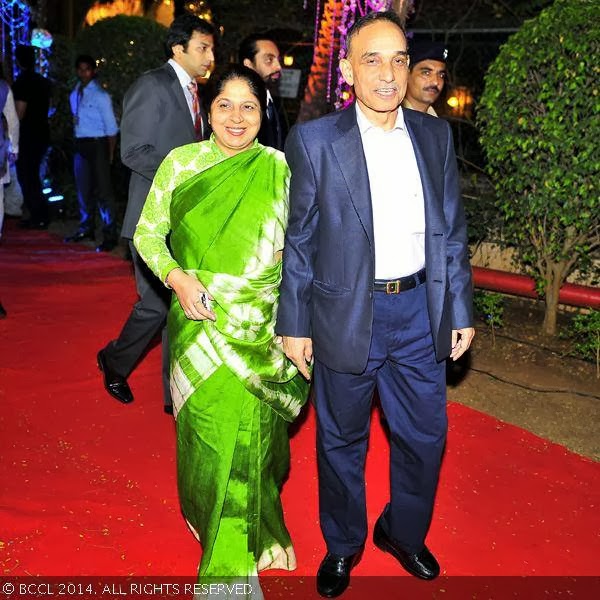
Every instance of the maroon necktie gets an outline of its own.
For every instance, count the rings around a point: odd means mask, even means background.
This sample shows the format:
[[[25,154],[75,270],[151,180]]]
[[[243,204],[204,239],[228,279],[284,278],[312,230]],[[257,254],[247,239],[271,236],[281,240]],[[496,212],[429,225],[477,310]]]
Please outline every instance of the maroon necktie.
[[[194,127],[196,134],[196,139],[201,141],[202,137],[202,117],[200,111],[200,106],[197,83],[194,81],[190,81],[187,86],[192,96],[192,110],[194,117]]]

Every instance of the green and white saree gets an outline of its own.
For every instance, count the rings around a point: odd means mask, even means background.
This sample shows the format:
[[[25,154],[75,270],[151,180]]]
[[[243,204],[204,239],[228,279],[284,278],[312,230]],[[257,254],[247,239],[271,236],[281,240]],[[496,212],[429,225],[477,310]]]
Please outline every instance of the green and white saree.
[[[212,140],[179,148],[170,153],[158,170],[133,240],[140,254],[163,282],[171,269],[178,266],[197,277],[211,293],[216,322],[187,320],[174,295],[168,320],[171,361],[171,388],[177,421],[177,452],[179,492],[185,518],[201,540],[203,551],[199,574],[202,581],[244,580],[267,568],[295,569],[295,558],[283,517],[279,491],[289,465],[288,423],[296,417],[307,396],[307,385],[274,342],[274,325],[281,271],[281,253],[287,216],[287,190],[289,171],[282,154],[258,144],[233,157],[226,158]],[[164,242],[169,231],[171,254]]]

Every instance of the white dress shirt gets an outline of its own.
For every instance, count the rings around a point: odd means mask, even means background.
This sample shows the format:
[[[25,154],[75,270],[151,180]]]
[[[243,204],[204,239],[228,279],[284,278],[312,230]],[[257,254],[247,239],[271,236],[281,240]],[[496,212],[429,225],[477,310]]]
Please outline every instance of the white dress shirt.
[[[372,204],[375,251],[375,279],[394,279],[415,273],[425,266],[425,217],[424,200],[421,179],[411,140],[405,125],[402,110],[399,109],[394,128],[388,131],[374,125],[364,116],[357,102],[356,107],[357,119],[367,165]]]
[[[188,88],[188,84],[194,80],[190,76],[174,59],[169,59],[168,62],[173,68],[179,80],[185,96],[193,123],[196,117],[193,110],[193,99],[192,94]]]

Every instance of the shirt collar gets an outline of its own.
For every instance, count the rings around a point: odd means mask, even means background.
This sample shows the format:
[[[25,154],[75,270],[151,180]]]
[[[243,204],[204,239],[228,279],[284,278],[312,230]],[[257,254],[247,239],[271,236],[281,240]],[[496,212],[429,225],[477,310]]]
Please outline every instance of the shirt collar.
[[[79,81],[77,85],[77,89],[82,90],[98,88],[100,87],[96,79],[97,78],[92,78],[88,83],[87,85],[83,86],[81,81]]]
[[[185,70],[182,66],[177,63],[174,59],[170,58],[168,62],[172,67],[174,69],[177,76],[180,82],[180,84],[183,88],[187,88],[188,85],[193,79]]]
[[[365,115],[357,102],[356,101],[355,106],[358,126],[361,134],[362,135],[371,129],[382,129],[371,123]],[[394,126],[391,131],[397,129],[405,130],[405,126],[402,109],[399,106],[397,113],[396,121]]]
[[[402,106],[409,109],[413,110],[417,110],[417,109],[413,107],[407,98],[406,97],[403,101]],[[429,105],[427,110],[427,114],[437,117],[438,116],[436,111],[435,111],[431,105]]]

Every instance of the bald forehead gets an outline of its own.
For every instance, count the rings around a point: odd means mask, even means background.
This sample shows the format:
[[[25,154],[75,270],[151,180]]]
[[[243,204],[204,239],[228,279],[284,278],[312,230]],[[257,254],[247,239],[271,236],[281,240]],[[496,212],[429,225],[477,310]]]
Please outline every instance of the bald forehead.
[[[258,40],[256,43],[256,48],[257,54],[268,55],[274,57],[279,57],[279,50],[277,46],[273,41],[269,40]]]
[[[407,42],[404,33],[395,23],[385,20],[379,20],[364,26],[358,31],[348,38],[347,44],[347,55],[349,56],[357,51],[361,54],[377,52],[377,47],[387,41],[386,45],[396,37],[398,52],[406,53],[407,49]]]

